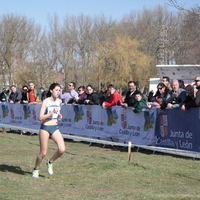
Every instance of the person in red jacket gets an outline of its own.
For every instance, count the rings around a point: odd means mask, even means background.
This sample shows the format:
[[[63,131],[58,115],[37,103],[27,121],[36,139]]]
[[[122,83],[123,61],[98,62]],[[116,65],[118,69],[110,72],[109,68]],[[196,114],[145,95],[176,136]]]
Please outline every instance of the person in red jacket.
[[[107,90],[110,95],[109,101],[107,102],[103,102],[102,105],[103,108],[108,107],[116,106],[120,106],[123,101],[122,97],[116,90],[115,86],[111,84],[109,86],[108,84]]]

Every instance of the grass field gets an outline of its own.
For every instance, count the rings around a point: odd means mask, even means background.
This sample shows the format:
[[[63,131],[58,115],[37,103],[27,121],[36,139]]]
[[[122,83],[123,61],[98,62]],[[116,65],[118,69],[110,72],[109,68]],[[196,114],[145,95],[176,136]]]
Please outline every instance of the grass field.
[[[54,163],[54,175],[49,175],[46,170],[46,160],[56,151],[56,146],[51,139],[49,142],[49,148],[48,155],[41,164],[40,171],[41,176],[37,179],[31,177],[31,172],[37,155],[39,150],[38,136],[21,135],[11,132],[4,133],[0,131],[0,200],[44,200],[48,199],[57,200],[63,199],[74,200],[133,200],[160,200],[164,199],[171,200],[195,200],[200,199],[200,161],[189,158],[172,156],[159,153],[154,154],[150,151],[145,150],[138,152],[132,151],[132,157],[130,162],[128,162],[127,148],[114,148],[110,147],[102,148],[102,145],[97,145],[93,144],[89,147],[88,143],[66,140],[66,153]]]

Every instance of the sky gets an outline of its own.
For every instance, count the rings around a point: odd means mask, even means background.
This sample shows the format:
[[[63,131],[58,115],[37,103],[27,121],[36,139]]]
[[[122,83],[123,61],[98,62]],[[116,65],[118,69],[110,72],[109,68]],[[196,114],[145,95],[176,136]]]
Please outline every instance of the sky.
[[[38,24],[40,24],[45,29],[48,25],[48,16],[52,16],[55,14],[57,14],[61,22],[66,16],[78,16],[82,14],[92,16],[90,17],[98,16],[103,14],[107,18],[112,17],[112,19],[120,20],[123,16],[127,15],[132,11],[140,11],[144,8],[148,8],[152,9],[159,5],[165,6],[171,10],[176,11],[173,7],[168,6],[168,0],[0,0],[0,16],[11,13],[27,17],[34,20]],[[189,8],[197,4],[200,5],[200,0],[177,0],[178,4],[184,5],[185,8]]]

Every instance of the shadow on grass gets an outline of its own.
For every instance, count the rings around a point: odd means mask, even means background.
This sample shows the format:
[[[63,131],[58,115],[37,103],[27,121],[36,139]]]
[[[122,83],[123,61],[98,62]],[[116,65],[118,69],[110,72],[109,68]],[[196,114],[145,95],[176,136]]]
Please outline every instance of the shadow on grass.
[[[178,173],[174,173],[174,175],[181,177],[183,177],[189,179],[200,181],[200,179],[199,179],[195,177],[196,178],[188,176],[184,174]]]
[[[3,164],[4,165],[0,165],[0,171],[3,172],[10,172],[22,175],[32,174],[32,173],[28,171],[24,171],[20,168],[22,167],[16,166],[11,166]],[[41,175],[39,176],[43,177],[45,176]]]

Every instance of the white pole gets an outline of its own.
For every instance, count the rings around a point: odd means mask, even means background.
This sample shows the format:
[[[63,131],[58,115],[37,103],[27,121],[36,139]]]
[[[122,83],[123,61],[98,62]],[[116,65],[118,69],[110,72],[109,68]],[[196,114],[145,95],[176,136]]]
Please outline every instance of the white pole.
[[[131,159],[131,150],[132,144],[129,140],[128,145],[128,161],[132,160]]]

